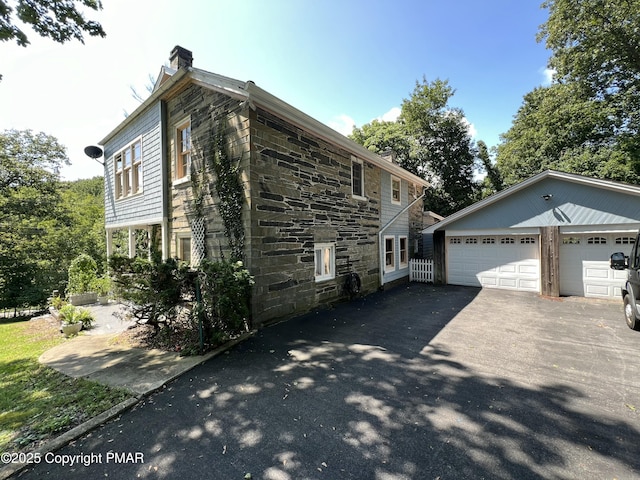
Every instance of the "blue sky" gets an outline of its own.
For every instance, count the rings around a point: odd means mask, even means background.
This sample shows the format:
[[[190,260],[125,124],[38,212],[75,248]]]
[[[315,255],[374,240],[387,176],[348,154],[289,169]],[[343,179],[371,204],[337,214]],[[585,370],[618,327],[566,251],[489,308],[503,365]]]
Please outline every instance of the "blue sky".
[[[103,167],[83,156],[82,147],[98,142],[138,105],[131,95],[131,86],[144,93],[149,75],[156,76],[175,44],[192,50],[195,67],[242,80],[249,80],[322,122],[346,133],[353,122],[358,127],[397,109],[404,98],[409,98],[417,80],[447,79],[456,92],[449,105],[463,109],[477,139],[495,147],[500,135],[508,130],[525,94],[548,81],[546,69],[549,52],[535,39],[538,29],[548,16],[538,0],[454,0],[447,2],[431,0],[237,0],[231,1],[205,0],[106,0],[103,12],[87,14],[103,23],[108,37],[60,45],[27,31],[32,44],[25,49],[6,42],[0,44],[0,72],[4,77],[0,84],[0,129],[30,129],[54,135],[67,147],[72,166],[61,171],[65,179],[83,178],[101,174]]]

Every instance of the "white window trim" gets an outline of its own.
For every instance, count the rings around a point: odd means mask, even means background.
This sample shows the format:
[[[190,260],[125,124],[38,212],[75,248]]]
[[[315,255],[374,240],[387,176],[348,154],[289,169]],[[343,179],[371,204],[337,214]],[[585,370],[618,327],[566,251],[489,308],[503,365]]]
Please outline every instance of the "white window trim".
[[[113,174],[112,178],[114,187],[113,193],[116,201],[124,200],[139,195],[143,193],[143,170],[144,160],[142,136],[139,136],[114,153],[111,159],[111,164],[113,167]],[[127,168],[125,168],[124,161],[124,152],[137,143],[140,143],[140,169],[138,177],[137,188],[135,192],[133,192],[134,165],[134,160],[132,156],[131,165]],[[130,192],[125,195],[121,193],[124,188],[124,178],[127,170],[131,170],[131,177],[132,181],[130,187]],[[121,173],[122,177],[120,190],[118,186],[116,180],[118,172],[116,162],[116,158],[118,155],[122,155],[122,165],[123,165]],[[120,195],[117,194],[120,191]]]
[[[187,126],[191,127],[191,117],[187,116],[175,124],[173,131],[174,139],[173,137],[174,145],[174,162],[172,174],[173,184],[178,185],[183,183],[187,183],[191,181],[191,176],[189,172],[191,168],[191,163],[193,159],[193,143],[191,144],[189,164],[187,168],[188,172],[185,176],[178,177],[178,166],[180,155],[180,145],[181,139],[179,133]],[[191,142],[193,142],[193,137],[191,131]]]
[[[387,273],[392,272],[396,270],[397,261],[396,256],[396,236],[384,236],[384,272]],[[392,240],[393,249],[392,251],[393,255],[392,257],[393,261],[392,265],[388,266],[386,262],[387,254],[389,253],[387,249],[387,240]]]
[[[335,265],[335,243],[319,243],[314,245],[314,273],[316,282],[320,282],[334,279],[336,270]],[[330,249],[330,267],[329,265],[330,272],[327,274],[322,274],[320,275],[316,274],[318,269],[317,258],[317,251],[320,250],[324,253],[326,249]]]
[[[407,268],[409,264],[409,250],[408,237],[404,235],[398,237],[398,249],[399,267],[400,269]],[[406,256],[404,263],[402,260],[402,252],[401,247],[403,238],[405,243],[405,258]]]
[[[391,175],[390,191],[391,199],[391,203],[394,205],[401,205],[402,203],[402,180],[398,177]],[[393,191],[394,191],[393,187],[394,181],[397,181],[399,185],[399,190],[398,188],[399,195],[399,199],[398,201],[394,200]]]
[[[365,175],[364,162],[360,159],[354,156],[351,156],[351,164],[352,162],[351,168],[352,194],[352,198],[359,200],[369,200],[365,195],[364,197],[365,189]],[[361,168],[361,174],[360,183],[362,195],[354,194],[353,189],[354,180],[353,173],[353,166],[354,162],[360,164]]]

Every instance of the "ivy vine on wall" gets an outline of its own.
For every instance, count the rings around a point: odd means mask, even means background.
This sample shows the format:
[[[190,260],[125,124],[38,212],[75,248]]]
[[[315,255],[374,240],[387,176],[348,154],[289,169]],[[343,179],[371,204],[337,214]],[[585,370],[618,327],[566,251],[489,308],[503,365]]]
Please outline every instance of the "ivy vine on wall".
[[[244,200],[244,188],[240,178],[239,163],[229,155],[225,121],[217,121],[212,128],[212,147],[205,156],[206,166],[198,171],[192,170],[191,175],[193,194],[191,209],[195,219],[204,219],[204,209],[205,187],[209,186],[210,194],[214,189],[218,197],[218,209],[224,225],[224,234],[228,242],[232,262],[244,260],[245,233],[242,218],[242,208]],[[210,171],[214,174],[213,182],[210,177]]]
[[[209,158],[212,168],[216,175],[215,186],[220,201],[219,208],[224,225],[224,232],[230,247],[232,260],[244,260],[244,249],[245,233],[242,221],[242,208],[244,200],[244,188],[240,178],[238,162],[234,162],[228,151],[225,129],[226,125],[219,121],[214,130],[214,145],[213,154]]]

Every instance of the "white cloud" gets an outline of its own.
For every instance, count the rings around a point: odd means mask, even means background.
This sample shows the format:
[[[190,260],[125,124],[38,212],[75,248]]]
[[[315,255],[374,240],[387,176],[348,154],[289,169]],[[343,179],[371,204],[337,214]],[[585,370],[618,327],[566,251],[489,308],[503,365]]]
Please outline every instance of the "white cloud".
[[[474,124],[468,121],[468,120],[465,116],[464,118],[463,116],[462,121],[466,126],[469,134],[472,138],[476,138],[477,136],[477,130]]]
[[[545,68],[540,70],[540,72],[543,77],[543,86],[547,86],[551,84],[556,73],[557,73],[555,69],[547,68]]]
[[[398,118],[402,110],[398,107],[392,107],[392,108],[381,116],[376,118],[376,120],[380,121],[391,122],[395,122]]]
[[[328,122],[328,126],[335,130],[343,135],[347,136],[351,134],[355,126],[355,120],[346,114],[342,114],[335,117]]]

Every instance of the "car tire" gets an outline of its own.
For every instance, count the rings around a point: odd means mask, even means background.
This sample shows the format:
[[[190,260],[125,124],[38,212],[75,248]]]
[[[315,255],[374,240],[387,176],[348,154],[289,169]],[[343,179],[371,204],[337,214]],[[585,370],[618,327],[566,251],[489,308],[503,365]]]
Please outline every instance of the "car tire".
[[[640,323],[636,316],[634,303],[631,298],[630,294],[626,294],[623,299],[624,313],[625,319],[628,327],[634,330],[640,330]]]

